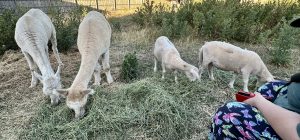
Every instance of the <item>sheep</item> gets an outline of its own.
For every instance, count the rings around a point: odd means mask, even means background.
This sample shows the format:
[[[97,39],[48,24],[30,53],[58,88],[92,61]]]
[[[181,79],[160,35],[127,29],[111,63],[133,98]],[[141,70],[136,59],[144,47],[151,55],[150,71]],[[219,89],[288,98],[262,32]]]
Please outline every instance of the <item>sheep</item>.
[[[198,72],[199,72],[198,68],[197,68],[194,66],[189,64],[183,60],[181,58],[179,53],[173,44],[168,38],[164,36],[160,36],[155,42],[154,53],[155,58],[154,59],[154,72],[158,71],[157,70],[157,62],[159,61],[161,62],[162,70],[162,79],[164,79],[165,71],[166,73],[166,68],[169,69],[174,70],[175,80],[176,83],[178,83],[177,78],[177,70],[184,72],[189,79],[190,81],[194,81],[199,78]]]
[[[273,75],[269,72],[266,66],[261,59],[258,54],[252,51],[242,49],[231,44],[225,42],[215,41],[207,42],[199,49],[199,70],[200,80],[204,68],[208,67],[209,77],[212,81],[214,78],[212,71],[213,66],[226,71],[233,71],[234,73],[232,78],[228,85],[231,89],[235,87],[233,85],[237,74],[241,72],[244,84],[243,90],[248,92],[248,79],[251,74],[256,76],[262,82],[267,82],[274,81]]]
[[[19,18],[16,24],[15,33],[15,39],[18,46],[19,46],[27,61],[32,74],[31,84],[29,88],[34,88],[38,83],[38,79],[43,85],[43,93],[51,98],[51,104],[56,105],[60,98],[58,94],[53,89],[61,88],[60,75],[61,67],[63,64],[59,56],[57,48],[56,32],[54,26],[51,21],[49,17],[39,9],[31,9],[20,18]],[[55,74],[50,64],[49,57],[47,42],[50,40],[52,44],[52,49],[57,60],[59,65],[56,73]],[[38,70],[42,73],[40,75],[38,72]],[[38,69],[36,67],[37,64]]]
[[[99,85],[101,80],[100,75],[100,71],[101,67],[98,61],[102,60],[103,69],[106,75],[107,81],[110,85],[113,81],[110,71],[109,58],[109,50],[112,31],[110,26],[108,22],[102,14],[98,12],[94,11],[90,11],[84,18],[82,22],[81,22],[79,26],[77,44],[79,51],[81,55],[81,62],[79,70],[70,88],[66,89],[58,89],[57,92],[62,95],[66,97],[66,104],[70,109],[74,110],[76,120],[84,116],[85,110],[85,106],[87,102],[88,95],[95,93],[93,89],[88,88],[88,84],[94,73],[94,85]]]

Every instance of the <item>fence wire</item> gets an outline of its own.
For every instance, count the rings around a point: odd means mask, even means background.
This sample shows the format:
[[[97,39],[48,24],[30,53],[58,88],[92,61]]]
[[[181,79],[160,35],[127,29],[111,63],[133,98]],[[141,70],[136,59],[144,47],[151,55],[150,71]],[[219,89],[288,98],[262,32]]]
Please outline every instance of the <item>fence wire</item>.
[[[78,5],[88,6],[99,10],[106,10],[111,11],[109,10],[128,9],[135,8],[141,5],[145,0],[0,0],[0,12],[4,9],[14,9],[18,7],[29,8],[38,8],[43,10],[44,11],[48,11],[49,7],[56,7],[67,11],[70,9],[74,8]]]

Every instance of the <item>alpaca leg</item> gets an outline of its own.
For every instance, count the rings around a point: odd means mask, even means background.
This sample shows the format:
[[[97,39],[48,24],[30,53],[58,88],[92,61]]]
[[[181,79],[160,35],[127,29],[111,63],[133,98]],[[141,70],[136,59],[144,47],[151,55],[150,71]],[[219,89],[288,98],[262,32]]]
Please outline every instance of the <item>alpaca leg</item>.
[[[50,39],[51,40],[52,48],[54,54],[56,59],[58,62],[59,66],[63,66],[63,64],[59,56],[58,50],[57,47],[57,42],[55,29],[52,33],[52,35]],[[48,52],[48,48],[47,46],[47,50]],[[47,52],[48,56],[49,56],[49,55]]]
[[[164,63],[162,63],[162,79],[166,78],[165,77],[166,69]]]
[[[211,80],[215,80],[215,78],[214,78],[212,70],[213,70],[213,65],[212,64],[208,64],[208,69],[209,77]]]
[[[250,91],[248,89],[248,83],[250,74],[247,72],[243,72],[243,71],[242,69],[242,73],[244,85],[243,90],[246,92]]]
[[[34,62],[32,58],[27,52],[23,52],[24,55],[27,61],[28,62],[32,77],[31,84],[29,88],[31,88],[35,87],[38,83],[38,78],[34,76],[34,71],[37,72],[37,70],[38,69],[34,68]]]
[[[199,61],[199,80],[201,81],[202,74],[205,68],[207,68],[207,65],[203,63],[201,65]]]
[[[175,82],[178,83],[178,81],[177,78],[178,80],[177,74],[177,70],[174,70]]]
[[[233,75],[228,85],[230,88],[234,88],[234,84],[236,77],[236,73],[233,73]]]
[[[158,59],[154,58],[154,72],[157,72],[157,60]]]
[[[99,86],[100,85],[101,79],[100,73],[101,71],[101,67],[99,63],[97,62],[96,66],[94,70],[94,84],[92,85]]]
[[[104,71],[107,79],[108,84],[111,84],[113,81],[113,79],[111,75],[109,61],[109,49],[103,56],[102,62],[103,68]]]
[[[201,79],[204,68],[203,66],[199,65],[199,81],[201,81]]]

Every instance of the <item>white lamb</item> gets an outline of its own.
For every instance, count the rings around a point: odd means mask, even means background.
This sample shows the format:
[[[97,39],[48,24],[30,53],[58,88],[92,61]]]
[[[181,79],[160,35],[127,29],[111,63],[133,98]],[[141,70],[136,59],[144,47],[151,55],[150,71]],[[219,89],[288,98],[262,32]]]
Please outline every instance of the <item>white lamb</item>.
[[[17,43],[25,57],[29,65],[31,71],[32,77],[31,84],[31,88],[36,86],[39,79],[43,85],[43,93],[51,97],[51,104],[57,104],[59,100],[59,95],[53,89],[61,88],[60,75],[61,66],[64,65],[60,59],[57,48],[56,33],[55,29],[49,17],[39,9],[31,9],[21,17],[18,20],[16,24],[15,35],[15,39]],[[51,66],[49,59],[48,47],[47,44],[49,40],[51,40],[53,52],[59,64],[57,72],[55,74]],[[38,73],[38,69],[34,66],[37,65],[41,74]]]
[[[241,73],[243,78],[244,85],[243,90],[248,92],[248,82],[250,74],[256,75],[258,79],[262,82],[269,82],[274,80],[272,75],[267,68],[258,54],[252,51],[242,49],[231,44],[223,42],[217,41],[210,41],[212,42],[207,42],[200,48],[199,53],[199,63],[200,79],[204,68],[208,67],[209,77],[212,81],[214,78],[212,71],[213,66],[226,71],[233,71],[234,74],[229,84],[229,88],[233,88],[234,81],[237,73]]]
[[[79,71],[74,80],[70,88],[68,89],[58,89],[57,91],[64,96],[66,96],[66,103],[69,108],[75,110],[75,118],[79,118],[83,116],[85,112],[85,106],[87,102],[88,95],[94,92],[92,89],[88,88],[88,84],[92,77],[94,72],[94,85],[99,85],[101,80],[100,75],[100,69],[101,67],[98,61],[102,60],[103,69],[106,75],[107,81],[109,84],[113,82],[113,79],[110,72],[109,57],[109,50],[111,38],[111,32],[112,34],[111,28],[108,22],[105,18],[100,12],[92,11],[88,13],[79,26],[77,43],[79,51],[81,55],[81,62]]]
[[[173,44],[167,37],[163,36],[162,36],[158,38],[155,43],[154,52],[155,59],[154,60],[154,72],[158,71],[157,70],[157,61],[159,61],[163,64],[161,64],[162,68],[162,77],[164,80],[164,75],[166,71],[166,68],[173,70],[174,70],[175,77],[175,81],[177,84],[177,70],[184,72],[189,79],[190,81],[194,81],[197,79],[199,79],[199,73],[198,75],[199,69],[194,66],[187,63],[183,60],[181,58],[179,53]]]

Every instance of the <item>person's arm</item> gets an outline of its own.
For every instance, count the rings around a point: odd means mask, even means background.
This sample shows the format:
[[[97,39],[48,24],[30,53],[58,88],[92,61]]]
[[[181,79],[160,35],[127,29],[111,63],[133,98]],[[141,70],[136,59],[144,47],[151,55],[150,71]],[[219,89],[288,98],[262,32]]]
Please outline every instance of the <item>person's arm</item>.
[[[298,123],[300,123],[300,115],[294,112],[288,110],[276,105],[269,101],[264,98],[261,94],[257,93],[255,97],[245,100],[244,102],[253,106],[254,106],[260,110],[265,118],[272,127],[281,138],[285,140],[299,140],[300,138],[297,133],[296,126],[297,128]]]

